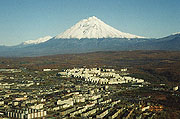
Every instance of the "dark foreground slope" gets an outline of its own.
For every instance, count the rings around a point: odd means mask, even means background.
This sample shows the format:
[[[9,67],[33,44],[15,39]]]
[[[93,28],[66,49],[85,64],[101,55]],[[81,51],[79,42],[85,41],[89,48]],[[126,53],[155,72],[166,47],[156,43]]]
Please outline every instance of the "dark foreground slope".
[[[84,53],[98,51],[110,51],[129,50],[133,50],[137,49],[136,44],[141,43],[139,42],[143,42],[147,39],[129,39],[131,40],[125,39],[79,39],[52,39],[48,41],[47,42],[35,45],[31,45],[23,47],[7,47],[7,49],[4,48],[4,49],[0,51],[0,56],[41,56],[59,54],[65,54],[80,53]]]

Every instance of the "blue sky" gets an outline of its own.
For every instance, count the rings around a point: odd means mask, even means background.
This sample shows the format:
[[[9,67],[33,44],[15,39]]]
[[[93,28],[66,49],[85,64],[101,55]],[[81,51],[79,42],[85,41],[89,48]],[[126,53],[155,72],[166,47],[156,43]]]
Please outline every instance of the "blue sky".
[[[15,45],[28,40],[34,40],[40,37],[47,36],[47,35],[54,36],[62,32],[70,27],[80,20],[91,16],[95,16],[110,25],[121,31],[126,32],[137,35],[156,38],[166,36],[172,33],[180,31],[180,0],[0,0],[0,44],[7,45]]]

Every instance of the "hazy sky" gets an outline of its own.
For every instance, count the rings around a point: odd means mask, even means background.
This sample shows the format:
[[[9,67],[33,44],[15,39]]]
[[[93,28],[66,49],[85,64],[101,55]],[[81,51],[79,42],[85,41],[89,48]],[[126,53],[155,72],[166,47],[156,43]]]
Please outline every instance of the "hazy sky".
[[[163,37],[175,32],[180,32],[180,0],[0,0],[0,44],[9,45],[15,45],[28,40],[34,40],[40,37],[47,36],[47,35],[54,36],[62,32],[70,27],[80,20],[94,15],[106,23],[121,31],[126,32],[137,35],[148,37]]]

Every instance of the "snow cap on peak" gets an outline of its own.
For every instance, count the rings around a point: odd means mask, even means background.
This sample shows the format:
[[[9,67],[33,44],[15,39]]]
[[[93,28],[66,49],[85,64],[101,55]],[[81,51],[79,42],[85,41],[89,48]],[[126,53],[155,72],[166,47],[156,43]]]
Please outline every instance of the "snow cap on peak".
[[[93,17],[89,17],[88,20],[94,19],[97,20],[97,19],[100,20],[95,16],[91,16]]]
[[[96,17],[94,16],[93,16],[86,19],[84,19],[80,21],[69,29],[64,32],[60,34],[55,37],[56,39],[63,38],[68,38],[66,39],[73,38],[81,39],[84,38],[145,38],[143,37],[134,35],[127,33],[122,32],[106,24],[102,21]]]
[[[180,34],[180,32],[175,32],[177,33],[172,33],[172,35],[176,35]]]
[[[76,24],[81,23],[81,24],[84,23],[90,24],[91,22],[91,25],[93,21],[94,23],[98,21],[100,22],[101,20],[94,16],[90,17],[86,19],[83,19]]]
[[[31,40],[23,42],[23,46],[24,45],[37,44],[45,42],[52,38],[51,36],[44,36],[46,37],[42,37],[35,40]]]

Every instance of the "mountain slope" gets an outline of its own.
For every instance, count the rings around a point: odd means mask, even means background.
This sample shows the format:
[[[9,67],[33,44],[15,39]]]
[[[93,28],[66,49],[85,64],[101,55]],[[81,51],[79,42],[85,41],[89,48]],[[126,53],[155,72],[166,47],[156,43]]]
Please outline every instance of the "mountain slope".
[[[84,19],[80,21],[69,29],[64,32],[60,34],[55,37],[56,39],[65,38],[63,39],[68,38],[66,39],[73,38],[81,39],[84,38],[115,38],[142,38],[144,37],[134,35],[127,33],[122,32],[106,24],[102,21],[94,16],[92,17],[87,18],[89,19]]]
[[[174,33],[166,37],[157,39],[152,45],[156,46],[157,48],[161,50],[161,49],[166,50],[180,50],[180,33]]]
[[[87,38],[78,40],[77,38],[73,39],[74,38],[68,39],[57,39],[53,38],[45,42],[38,44],[32,45],[28,45],[25,47],[3,47],[0,51],[0,56],[22,56],[20,57],[27,56],[41,56],[59,54],[64,54],[83,53],[99,51],[119,51],[138,50],[180,50],[180,35],[172,35],[170,36],[158,39],[149,39],[135,38],[131,39],[123,38],[97,38],[99,39],[93,38],[89,39]]]

